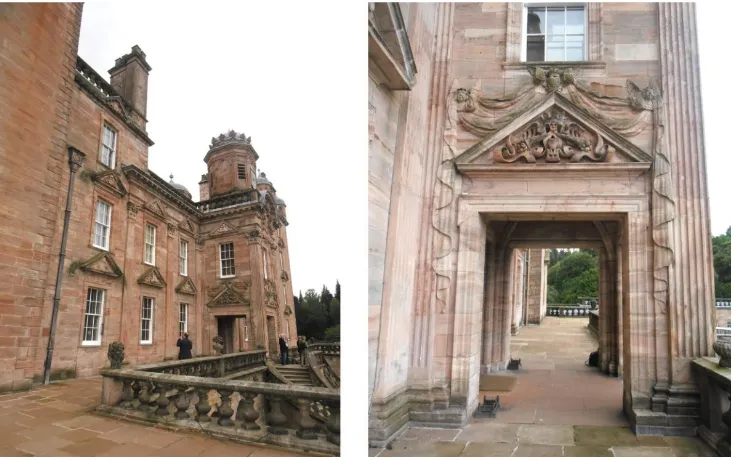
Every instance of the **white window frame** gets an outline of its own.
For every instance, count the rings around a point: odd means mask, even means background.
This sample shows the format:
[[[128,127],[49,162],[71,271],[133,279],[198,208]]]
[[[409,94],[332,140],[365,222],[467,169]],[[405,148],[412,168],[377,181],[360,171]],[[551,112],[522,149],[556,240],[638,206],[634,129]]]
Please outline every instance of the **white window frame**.
[[[249,341],[248,319],[249,318],[245,317],[243,322],[244,324],[244,341],[247,342]]]
[[[219,243],[219,249],[220,271],[220,278],[232,278],[236,276],[236,271],[234,261],[235,260],[234,253],[234,243],[232,242]],[[231,270],[232,270],[231,274],[224,275],[224,260],[222,256],[222,252],[223,248],[228,245],[232,246],[231,247],[231,259],[229,258],[225,259],[228,261],[231,260],[232,262]]]
[[[87,291],[87,296],[85,304],[85,310],[82,328],[82,346],[100,346],[102,338],[104,314],[105,290],[91,287]],[[99,319],[96,327],[88,327],[88,319],[90,317]],[[86,340],[88,330],[96,332],[96,340]],[[90,306],[92,302],[97,303],[99,308],[97,313],[90,313]],[[93,291],[99,293],[97,299],[93,301],[90,298]]]
[[[142,297],[141,309],[140,338],[140,344],[153,344],[153,327],[154,319],[155,303],[155,299],[151,297]],[[146,321],[150,322],[148,330],[149,334],[149,338],[147,340],[143,339],[144,327]],[[150,301],[150,317],[148,318],[145,317],[145,305],[146,301]]]
[[[182,335],[184,333],[188,333],[189,304],[185,303],[179,303],[179,335]]]
[[[105,121],[103,124],[101,149],[100,150],[100,162],[111,169],[115,169],[116,153],[116,148],[118,131]],[[111,135],[112,139],[111,146],[107,144],[107,135],[108,131]],[[109,150],[109,165],[105,160],[106,150]]]
[[[523,5],[521,43],[521,62],[527,62],[527,24],[528,8],[545,7],[583,7],[584,17],[584,40],[583,51],[584,53],[582,61],[587,61],[589,54],[589,35],[588,12],[588,3],[569,2],[571,3],[527,3]],[[547,40],[545,40],[546,46],[544,50],[544,60],[547,55]],[[539,62],[567,62],[565,61],[549,61],[545,60]],[[564,55],[566,50],[565,47],[565,30],[564,33]],[[575,61],[567,61],[570,62],[577,62]]]
[[[180,240],[179,263],[180,267],[180,274],[187,277],[188,271],[188,242],[185,240]]]
[[[95,208],[95,220],[94,224],[92,245],[97,248],[107,251],[109,251],[111,230],[111,219],[112,205],[102,199],[98,199]],[[103,241],[101,245],[97,243],[98,228],[104,229],[107,233],[102,237]],[[100,221],[100,204],[107,206],[106,215],[103,215]]]
[[[263,255],[263,261],[264,277],[267,281],[269,279],[268,272],[268,268],[266,251],[264,248],[262,253]]]
[[[157,227],[152,224],[146,223],[145,229],[144,240],[144,260],[143,258],[145,264],[155,266],[155,252]],[[149,230],[152,230],[152,242],[148,242]],[[150,259],[148,256],[148,250],[150,247]]]

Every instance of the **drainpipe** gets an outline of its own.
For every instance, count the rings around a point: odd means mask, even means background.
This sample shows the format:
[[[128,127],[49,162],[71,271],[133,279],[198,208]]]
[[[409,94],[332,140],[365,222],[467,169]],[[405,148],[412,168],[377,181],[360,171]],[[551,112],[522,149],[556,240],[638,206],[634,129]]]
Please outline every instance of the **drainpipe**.
[[[62,282],[69,223],[71,211],[74,182],[76,172],[82,166],[85,156],[82,152],[70,146],[68,148],[68,161],[70,172],[62,236],[59,258],[52,313],[47,351],[44,367],[44,372],[43,385],[49,384],[58,312],[60,303]]]

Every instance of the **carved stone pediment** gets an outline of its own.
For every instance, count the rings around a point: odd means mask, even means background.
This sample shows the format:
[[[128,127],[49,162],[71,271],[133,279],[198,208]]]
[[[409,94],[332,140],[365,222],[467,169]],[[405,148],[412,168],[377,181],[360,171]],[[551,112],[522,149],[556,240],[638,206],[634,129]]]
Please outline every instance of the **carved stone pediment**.
[[[190,235],[194,235],[195,231],[193,224],[187,219],[184,219],[184,220],[180,222],[179,227],[180,230]]]
[[[194,283],[190,277],[186,277],[176,286],[175,291],[182,294],[193,295],[197,294],[197,290]]]
[[[527,164],[595,163],[651,163],[651,156],[602,123],[586,114],[557,92],[553,92],[513,121],[495,133],[486,137],[457,157],[455,162],[459,170],[465,170],[480,165],[516,163]]]
[[[210,235],[213,236],[217,236],[222,235],[233,232],[236,230],[231,225],[226,222],[222,222]]]
[[[109,171],[105,171],[95,174],[93,178],[94,182],[98,184],[107,190],[113,193],[119,197],[124,197],[128,193],[122,182],[118,173],[110,169]]]
[[[212,297],[214,297],[207,305],[211,307],[218,306],[223,306],[238,305],[249,306],[250,302],[247,289],[243,292],[241,292],[234,287],[231,283],[224,283],[221,290]]]
[[[113,256],[107,252],[100,252],[87,260],[79,263],[72,263],[69,272],[73,275],[78,270],[82,270],[86,272],[104,275],[116,278],[120,277],[124,274],[114,260]]]
[[[138,278],[137,283],[147,285],[159,288],[162,288],[166,286],[166,282],[157,267],[150,267],[144,271],[142,275]]]
[[[269,279],[264,279],[264,294],[265,302],[266,306],[276,307],[278,306],[276,290],[276,286],[274,281]]]
[[[157,199],[155,199],[144,206],[146,210],[150,212],[161,219],[166,220],[166,213],[163,207]]]

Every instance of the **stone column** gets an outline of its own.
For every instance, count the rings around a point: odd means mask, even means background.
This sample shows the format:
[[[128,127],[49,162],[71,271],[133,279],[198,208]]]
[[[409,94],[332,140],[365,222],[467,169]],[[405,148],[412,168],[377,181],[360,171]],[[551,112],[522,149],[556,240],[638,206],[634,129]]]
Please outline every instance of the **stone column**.
[[[501,301],[502,313],[501,317],[502,319],[495,331],[499,331],[498,338],[500,355],[497,356],[498,370],[505,370],[510,357],[510,342],[512,319],[513,310],[512,297],[514,281],[514,263],[516,259],[516,250],[508,248],[504,252],[504,256],[501,265],[503,269],[503,274],[501,278],[501,288],[502,294]]]
[[[543,295],[544,287],[543,283],[545,263],[543,255],[544,249],[530,249],[528,252],[528,275],[527,280],[528,284],[527,291],[527,320],[529,324],[540,324],[542,319],[541,310],[541,306],[543,303]]]
[[[479,214],[467,212],[460,216],[460,227],[457,270],[455,311],[454,316],[453,352],[451,382],[451,401],[460,405],[472,412],[478,403],[480,355],[482,340],[483,282],[486,234],[485,224]]]
[[[714,337],[713,317],[711,311],[714,300],[711,236],[704,145],[698,54],[697,28],[694,3],[658,3],[660,35],[663,113],[670,170],[675,206],[675,215],[672,225],[673,254],[674,262],[670,268],[668,285],[670,329],[669,346],[671,352],[670,383],[691,383],[691,357],[711,356]]]
[[[485,375],[492,372],[493,341],[495,336],[494,325],[495,316],[497,312],[496,305],[496,289],[494,281],[496,276],[496,246],[493,242],[487,241],[485,253],[484,292],[484,302],[483,325],[482,335],[483,341],[481,374]]]
[[[264,301],[264,273],[262,247],[260,243],[261,237],[258,232],[252,232],[248,237],[249,256],[251,265],[251,270],[252,274],[251,279],[250,296],[251,306],[250,310],[252,316],[251,321],[252,331],[250,331],[250,336],[256,350],[258,345],[262,345],[266,351],[270,349],[267,340],[267,328]],[[271,356],[270,358],[275,360],[277,357]]]
[[[541,324],[546,315],[547,305],[547,292],[548,280],[547,280],[550,261],[550,252],[543,248],[542,253],[542,257],[543,261],[542,270],[541,292],[540,319]]]
[[[512,314],[511,325],[511,335],[515,335],[519,333],[519,330],[522,323],[523,286],[523,251],[516,249],[513,252],[513,258],[512,273],[513,271],[511,310]]]

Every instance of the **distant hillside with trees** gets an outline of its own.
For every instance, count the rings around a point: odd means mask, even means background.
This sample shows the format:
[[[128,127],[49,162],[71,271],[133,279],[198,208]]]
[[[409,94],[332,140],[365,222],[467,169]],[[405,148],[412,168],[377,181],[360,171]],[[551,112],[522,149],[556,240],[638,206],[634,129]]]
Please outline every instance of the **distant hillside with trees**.
[[[320,294],[314,289],[308,289],[305,294],[299,292],[299,296],[294,298],[294,302],[298,334],[309,339],[313,338],[318,341],[338,342],[340,338],[340,285],[337,279],[334,294],[324,285]]]
[[[715,297],[731,299],[731,228],[730,226],[724,234],[712,237],[714,273],[715,289]]]

